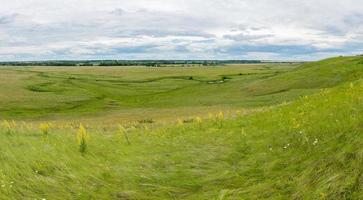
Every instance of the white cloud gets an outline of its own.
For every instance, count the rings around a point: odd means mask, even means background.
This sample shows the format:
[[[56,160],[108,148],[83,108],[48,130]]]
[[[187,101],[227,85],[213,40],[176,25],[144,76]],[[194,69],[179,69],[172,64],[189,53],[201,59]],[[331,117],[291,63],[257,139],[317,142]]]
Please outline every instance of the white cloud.
[[[250,59],[264,58],[285,59],[294,59],[298,58],[313,59],[340,54],[353,54],[361,51],[363,32],[363,2],[355,0],[201,0],[135,0],[131,1],[109,0],[98,1],[94,0],[20,0],[14,1],[0,0],[0,60],[75,59],[147,59]]]

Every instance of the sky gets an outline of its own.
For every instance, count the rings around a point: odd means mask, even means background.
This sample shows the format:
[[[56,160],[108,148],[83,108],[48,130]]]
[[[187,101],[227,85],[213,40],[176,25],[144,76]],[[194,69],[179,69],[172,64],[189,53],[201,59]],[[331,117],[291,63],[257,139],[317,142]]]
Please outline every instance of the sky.
[[[357,0],[50,0],[0,0],[0,61],[52,60],[121,59],[247,59],[270,60],[317,60],[333,56],[363,54],[363,0]]]

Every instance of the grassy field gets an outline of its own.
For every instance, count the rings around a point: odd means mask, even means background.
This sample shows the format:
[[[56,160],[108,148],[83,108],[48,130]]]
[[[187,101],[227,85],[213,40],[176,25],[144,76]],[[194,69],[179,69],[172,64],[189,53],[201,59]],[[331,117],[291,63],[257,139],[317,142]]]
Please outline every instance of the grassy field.
[[[180,68],[176,67],[162,68],[129,67],[123,68],[73,67],[69,68],[37,67],[0,68],[0,113],[3,120],[0,132],[0,199],[250,199],[363,199],[363,167],[363,56],[333,58],[321,61],[296,65],[282,65],[270,64]]]
[[[248,83],[287,72],[297,66],[287,64],[283,65],[265,64],[257,65],[234,65],[211,67],[164,67],[160,68],[140,67],[28,67],[6,67],[0,69],[0,82],[2,86],[0,90],[0,115],[4,118],[38,118],[43,119],[86,116],[102,116],[102,118],[118,118],[124,121],[134,121],[147,119],[160,120],[173,119],[177,116],[191,116],[197,114],[247,107],[257,106],[278,103],[281,99],[254,97],[246,93],[242,87]],[[298,94],[290,94],[293,99]]]

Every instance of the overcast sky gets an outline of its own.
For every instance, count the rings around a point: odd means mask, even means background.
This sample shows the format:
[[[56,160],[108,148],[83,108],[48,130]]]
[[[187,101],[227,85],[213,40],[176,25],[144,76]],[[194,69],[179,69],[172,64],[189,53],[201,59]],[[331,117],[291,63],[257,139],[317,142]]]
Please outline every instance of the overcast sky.
[[[351,55],[363,53],[363,0],[357,0],[0,0],[0,61],[13,60],[81,59],[252,59],[285,60],[314,60],[337,55]]]

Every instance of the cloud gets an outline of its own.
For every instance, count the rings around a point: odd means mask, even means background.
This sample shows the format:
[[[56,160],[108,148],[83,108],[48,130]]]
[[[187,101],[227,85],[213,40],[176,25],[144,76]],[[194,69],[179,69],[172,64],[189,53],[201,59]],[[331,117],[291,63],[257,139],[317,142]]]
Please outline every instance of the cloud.
[[[19,14],[9,14],[11,15],[6,15],[0,16],[0,25],[3,24],[7,24],[13,22],[18,15]]]
[[[306,59],[310,60],[319,59],[325,56],[353,54],[362,53],[363,23],[361,11],[363,7],[363,3],[355,0],[282,0],[278,1],[270,0],[186,0],[182,2],[175,0],[155,0],[151,2],[147,0],[124,1],[112,0],[97,1],[93,0],[53,0],[52,2],[44,0],[24,0],[12,1],[0,0],[0,49],[0,60],[74,59],[230,59],[260,59],[270,58],[291,60],[296,59]]]
[[[113,14],[118,15],[123,15],[125,12],[126,11],[121,8],[118,8],[113,10],[109,13]]]
[[[237,34],[231,35],[232,34],[224,35],[223,38],[236,41],[251,41],[264,38],[272,37],[274,35],[272,34],[249,34],[239,33],[241,34]]]

